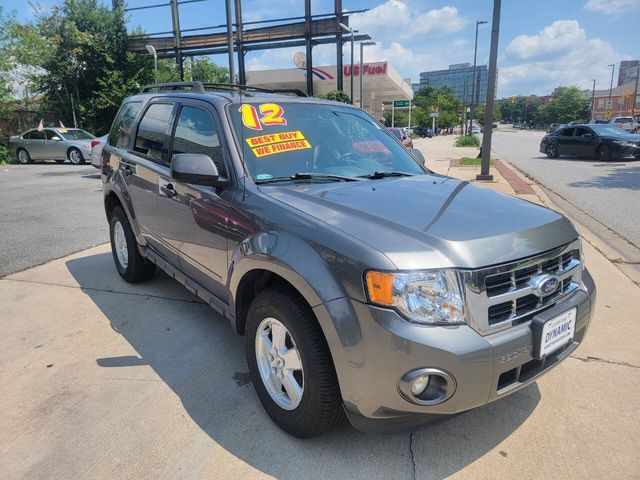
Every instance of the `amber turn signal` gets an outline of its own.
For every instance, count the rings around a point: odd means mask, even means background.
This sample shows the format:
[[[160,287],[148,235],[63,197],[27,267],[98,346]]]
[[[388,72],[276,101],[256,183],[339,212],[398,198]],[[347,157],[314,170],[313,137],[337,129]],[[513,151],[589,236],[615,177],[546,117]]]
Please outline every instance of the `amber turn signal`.
[[[393,285],[395,274],[370,271],[366,276],[366,280],[369,298],[374,303],[385,305],[394,305],[393,292]]]

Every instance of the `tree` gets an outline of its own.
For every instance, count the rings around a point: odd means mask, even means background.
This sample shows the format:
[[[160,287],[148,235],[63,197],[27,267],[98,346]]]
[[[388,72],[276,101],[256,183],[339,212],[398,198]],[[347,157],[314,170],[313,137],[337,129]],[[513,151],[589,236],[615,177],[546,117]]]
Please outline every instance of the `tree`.
[[[229,70],[214,63],[209,59],[205,57],[201,57],[194,60],[191,70],[191,80],[212,83],[229,83]]]
[[[316,95],[317,98],[322,98],[328,100],[344,103],[350,104],[351,101],[348,95],[342,91],[336,90],[333,90],[324,95]]]
[[[414,96],[414,102],[417,107],[416,118],[416,122],[419,126],[430,127],[431,123],[430,113],[435,111],[439,112],[439,117],[437,121],[438,126],[442,128],[447,128],[456,126],[459,122],[459,118],[462,110],[462,102],[456,98],[452,90],[448,86],[437,88],[426,86],[422,86]]]

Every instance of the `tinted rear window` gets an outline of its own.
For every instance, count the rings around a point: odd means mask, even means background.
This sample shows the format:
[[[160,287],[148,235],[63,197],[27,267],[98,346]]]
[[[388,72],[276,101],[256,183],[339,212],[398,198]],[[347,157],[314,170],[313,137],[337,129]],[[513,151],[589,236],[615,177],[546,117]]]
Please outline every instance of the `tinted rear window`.
[[[158,160],[163,160],[163,149],[165,137],[165,132],[171,118],[171,113],[173,108],[173,104],[159,104],[152,104],[144,114],[139,125],[134,147],[135,151]]]
[[[126,102],[121,107],[115,119],[110,132],[107,143],[110,145],[122,148],[128,146],[131,133],[131,128],[141,108],[142,104],[141,102]]]

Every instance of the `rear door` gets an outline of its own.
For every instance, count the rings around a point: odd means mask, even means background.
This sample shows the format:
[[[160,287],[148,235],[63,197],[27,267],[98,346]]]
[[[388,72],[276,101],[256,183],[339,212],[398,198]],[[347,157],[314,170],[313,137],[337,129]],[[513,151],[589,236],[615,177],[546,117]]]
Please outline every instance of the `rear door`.
[[[557,142],[560,154],[564,154],[575,155],[576,151],[575,138],[574,140],[573,135],[575,128],[573,127],[566,127],[560,131],[557,137]]]
[[[150,246],[157,250],[171,262],[177,265],[177,255],[163,245],[158,236],[157,207],[158,183],[158,172],[164,165],[168,165],[168,135],[170,128],[174,102],[165,98],[160,98],[149,102],[141,116],[135,134],[131,148],[123,155],[119,162],[118,168],[127,187],[135,217],[141,234]]]
[[[188,275],[227,303],[226,287],[228,260],[228,225],[233,213],[231,199],[233,190],[231,186],[220,188],[178,182],[171,178],[169,168],[159,173],[158,216],[160,235],[164,243],[179,253],[180,268]],[[206,102],[180,98],[171,145],[171,155],[182,153],[204,153],[214,160],[221,177],[228,178],[227,154],[223,146],[219,118],[214,108]]]
[[[36,160],[46,158],[45,135],[44,131],[32,130],[29,134],[28,144],[27,149],[32,159]]]

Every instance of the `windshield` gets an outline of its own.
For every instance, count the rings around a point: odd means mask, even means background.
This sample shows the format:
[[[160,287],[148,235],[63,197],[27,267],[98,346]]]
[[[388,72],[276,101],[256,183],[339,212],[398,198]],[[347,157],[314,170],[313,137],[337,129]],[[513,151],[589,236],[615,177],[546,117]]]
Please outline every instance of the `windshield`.
[[[593,130],[599,135],[616,135],[614,136],[623,135],[628,135],[627,131],[613,125],[603,124],[594,124],[588,126]]]
[[[84,140],[96,138],[94,136],[87,132],[83,130],[76,129],[72,130],[64,129],[59,129],[58,132],[67,140]]]
[[[298,173],[307,173],[348,177],[358,177],[370,175],[375,172],[400,172],[410,174],[425,174],[424,170],[410,154],[388,134],[384,128],[364,112],[348,107],[302,103],[247,103],[230,105],[229,111],[236,134],[240,143],[245,164],[254,179],[260,181],[276,178],[290,177]]]

